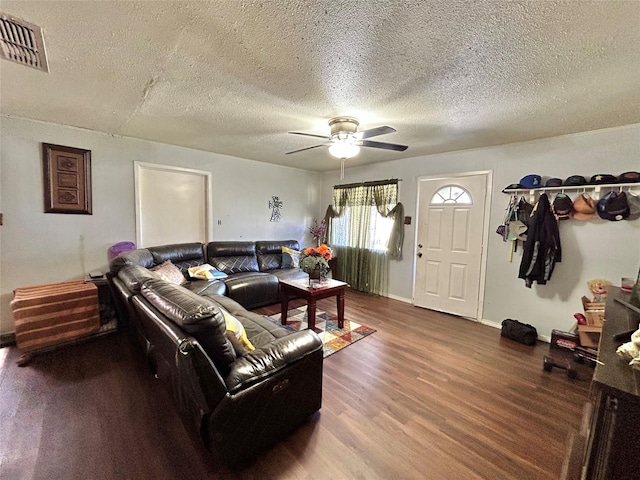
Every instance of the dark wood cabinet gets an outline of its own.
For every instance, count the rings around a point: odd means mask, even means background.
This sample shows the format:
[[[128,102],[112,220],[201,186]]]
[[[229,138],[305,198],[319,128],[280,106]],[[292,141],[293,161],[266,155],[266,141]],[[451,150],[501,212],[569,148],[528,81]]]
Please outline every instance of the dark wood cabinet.
[[[621,292],[619,288],[613,288],[609,295],[605,309],[605,322],[600,341],[598,358],[599,362],[595,369],[592,385],[593,409],[588,409],[591,416],[588,430],[581,475],[583,480],[639,480],[640,473],[640,371],[631,368],[626,360],[616,354],[616,349],[624,341],[614,339],[614,335],[637,329],[640,322],[640,311],[619,302],[619,300],[628,301],[630,295]]]
[[[112,292],[112,288],[106,277],[93,278],[89,275],[86,275],[84,279],[85,283],[92,283],[97,286],[98,290],[99,311],[100,319],[100,329],[98,333],[104,333],[117,330],[118,322],[118,314],[115,302],[115,298]]]

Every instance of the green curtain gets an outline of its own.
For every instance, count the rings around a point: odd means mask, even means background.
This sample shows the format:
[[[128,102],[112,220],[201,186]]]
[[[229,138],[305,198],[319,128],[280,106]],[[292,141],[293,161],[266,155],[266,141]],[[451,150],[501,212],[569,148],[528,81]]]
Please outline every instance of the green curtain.
[[[353,290],[380,295],[386,295],[388,287],[389,256],[382,252],[378,252],[366,249],[352,247],[332,246],[332,249],[337,259],[337,274],[338,278],[348,283]]]
[[[359,291],[383,295],[387,293],[388,281],[389,258],[401,259],[404,237],[404,210],[402,204],[397,202],[397,180],[387,182],[372,182],[368,184],[347,185],[334,187],[333,204],[328,206],[325,216],[326,228],[324,242],[330,244],[338,261],[338,277]],[[372,225],[376,222],[375,215],[371,215],[373,207],[382,218],[393,218],[393,228],[384,249],[373,248],[375,230]],[[336,231],[333,219],[344,215],[348,206],[349,221],[340,232]]]

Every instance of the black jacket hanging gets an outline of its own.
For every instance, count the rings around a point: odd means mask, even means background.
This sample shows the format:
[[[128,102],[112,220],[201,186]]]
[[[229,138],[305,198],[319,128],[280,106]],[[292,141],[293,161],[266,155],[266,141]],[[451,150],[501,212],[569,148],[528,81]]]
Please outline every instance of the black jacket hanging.
[[[525,280],[526,286],[530,288],[533,282],[544,285],[550,279],[556,262],[561,262],[561,247],[558,227],[558,223],[553,212],[547,195],[543,192],[534,207],[529,220],[527,235],[519,271],[519,277]]]

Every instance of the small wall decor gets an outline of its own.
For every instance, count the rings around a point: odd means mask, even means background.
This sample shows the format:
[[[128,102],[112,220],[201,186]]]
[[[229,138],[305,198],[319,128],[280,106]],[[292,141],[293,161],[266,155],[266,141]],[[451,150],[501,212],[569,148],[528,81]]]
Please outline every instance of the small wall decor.
[[[280,209],[283,208],[283,203],[278,196],[272,196],[272,200],[269,201],[269,207],[272,211],[270,221],[273,222],[279,222],[281,217]]]
[[[44,205],[44,213],[92,214],[91,187],[91,151],[82,149],[43,143]]]

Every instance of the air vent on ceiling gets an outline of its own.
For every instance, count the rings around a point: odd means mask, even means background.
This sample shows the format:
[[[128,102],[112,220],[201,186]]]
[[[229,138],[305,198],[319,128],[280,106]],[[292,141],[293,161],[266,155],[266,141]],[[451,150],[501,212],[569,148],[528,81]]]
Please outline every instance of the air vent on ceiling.
[[[8,60],[48,72],[48,65],[45,52],[44,41],[41,28],[28,22],[0,13],[0,56]]]

